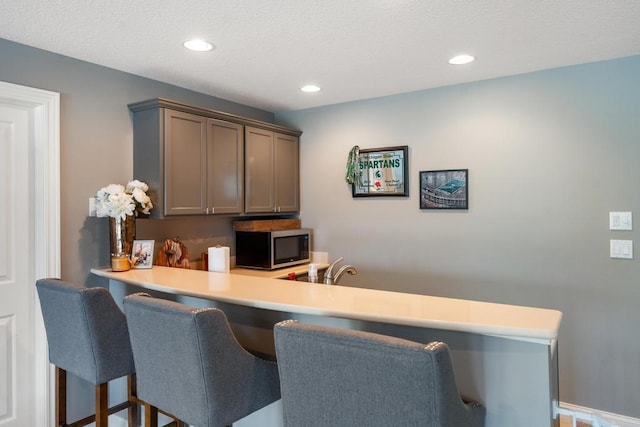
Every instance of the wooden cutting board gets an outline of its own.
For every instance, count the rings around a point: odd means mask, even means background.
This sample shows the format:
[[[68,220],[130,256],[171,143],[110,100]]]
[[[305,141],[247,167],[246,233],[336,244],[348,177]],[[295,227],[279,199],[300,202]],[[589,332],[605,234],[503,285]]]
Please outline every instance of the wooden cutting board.
[[[272,231],[294,229],[301,229],[301,219],[270,219],[268,220],[256,220],[234,221],[233,226],[234,231]]]

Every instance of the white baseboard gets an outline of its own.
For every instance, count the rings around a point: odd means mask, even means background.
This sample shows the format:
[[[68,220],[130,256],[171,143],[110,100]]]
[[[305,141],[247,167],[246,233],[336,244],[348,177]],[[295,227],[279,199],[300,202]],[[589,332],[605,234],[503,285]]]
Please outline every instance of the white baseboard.
[[[581,419],[587,421],[596,420],[600,419],[609,424],[618,427],[640,427],[640,419],[602,411],[595,409],[564,402],[559,402],[559,408],[568,410],[575,415],[577,419]],[[580,417],[581,414],[591,418],[584,419]],[[602,425],[608,425],[603,423]]]

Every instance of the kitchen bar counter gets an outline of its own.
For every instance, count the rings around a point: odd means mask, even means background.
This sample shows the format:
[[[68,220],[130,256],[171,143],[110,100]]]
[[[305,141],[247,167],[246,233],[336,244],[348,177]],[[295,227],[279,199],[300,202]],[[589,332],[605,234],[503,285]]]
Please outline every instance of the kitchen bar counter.
[[[158,297],[175,300],[196,307],[217,307],[224,310],[239,341],[247,348],[270,355],[274,354],[272,329],[274,324],[284,319],[295,319],[302,322],[381,333],[420,342],[443,341],[450,347],[458,388],[462,396],[481,402],[487,408],[486,427],[545,427],[558,426],[558,420],[554,418],[554,402],[558,402],[557,340],[562,314],[553,310],[332,285],[315,284],[273,278],[288,276],[287,268],[274,273],[254,272],[233,271],[221,273],[155,266],[151,269],[140,269],[115,273],[107,269],[92,269],[93,274],[109,279],[109,288],[117,302],[132,292],[146,291]],[[234,427],[282,427],[281,407],[279,401],[234,424]]]
[[[562,315],[559,311],[544,309],[385,291],[256,277],[249,275],[220,273],[155,266],[151,269],[135,269],[125,272],[112,273],[110,269],[91,269],[92,274],[166,293],[184,295],[263,309],[335,317],[473,333],[547,342],[556,339]]]

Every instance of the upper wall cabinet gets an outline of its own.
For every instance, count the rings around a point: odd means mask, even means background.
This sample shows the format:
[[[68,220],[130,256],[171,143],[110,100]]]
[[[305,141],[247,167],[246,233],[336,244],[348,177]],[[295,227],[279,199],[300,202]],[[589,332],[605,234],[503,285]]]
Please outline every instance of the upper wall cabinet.
[[[128,105],[133,114],[134,142],[134,177],[149,184],[151,197],[155,205],[151,216],[155,218],[182,215],[238,214],[244,213],[244,170],[245,160],[244,149],[245,125],[258,125],[262,128],[284,130],[283,136],[297,139],[300,132],[230,114],[193,107],[162,99],[156,99]],[[270,159],[260,159],[271,164]]]
[[[245,131],[245,213],[291,213],[299,211],[299,136],[293,136],[258,128],[246,126]]]
[[[208,206],[206,198],[207,194],[207,119],[196,115],[170,110],[164,110],[164,130],[163,134],[164,148],[164,190],[163,195],[165,215],[202,214],[207,212]],[[137,164],[134,164],[134,175],[138,176],[137,171]]]

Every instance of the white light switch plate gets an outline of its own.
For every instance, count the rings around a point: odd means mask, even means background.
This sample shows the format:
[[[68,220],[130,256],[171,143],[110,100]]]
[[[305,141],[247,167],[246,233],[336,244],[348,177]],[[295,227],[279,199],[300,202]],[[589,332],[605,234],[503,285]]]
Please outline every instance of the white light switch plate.
[[[609,212],[610,219],[610,225],[609,223],[610,230],[632,230],[632,212]]]
[[[612,258],[633,259],[633,240],[610,240],[610,257]]]

